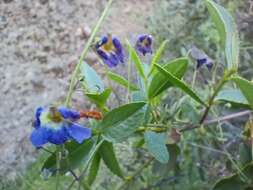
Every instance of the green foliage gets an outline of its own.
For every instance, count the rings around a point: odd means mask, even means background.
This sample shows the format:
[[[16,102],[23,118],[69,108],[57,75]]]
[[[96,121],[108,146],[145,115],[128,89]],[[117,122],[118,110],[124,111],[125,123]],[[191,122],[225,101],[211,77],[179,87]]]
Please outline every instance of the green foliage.
[[[159,72],[158,73],[154,73],[154,75],[151,82],[149,86],[148,92],[148,96],[150,99],[155,97],[173,85],[168,79],[165,75]],[[163,68],[168,71],[176,77],[180,79],[185,73],[187,68],[188,62],[189,61],[185,58],[178,58],[180,59],[176,59],[164,65]]]
[[[138,127],[140,127],[144,121],[145,111],[145,106],[144,109],[142,109],[138,111],[124,121],[118,124],[111,127],[105,129],[103,133],[104,138],[105,138],[110,141],[115,142],[121,142],[125,140],[132,135],[138,130]]]
[[[231,103],[233,105],[238,105],[238,103],[240,107],[246,106],[244,107],[249,107],[248,101],[247,100],[241,92],[240,90],[236,89],[223,89],[225,90],[221,90],[215,99],[217,101],[223,101]]]
[[[119,84],[127,89],[129,88],[129,90],[134,91],[138,91],[138,87],[137,87],[133,84],[132,84],[123,77],[115,73],[111,72],[107,72],[108,77],[112,80]]]
[[[114,152],[113,145],[113,144],[107,141],[104,141],[99,150],[99,153],[107,167],[116,175],[122,178],[123,178],[123,172],[122,172],[118,162],[116,158],[116,156]]]
[[[108,88],[103,91],[104,92],[98,93],[85,93],[85,94],[89,99],[90,101],[95,103],[98,107],[103,109],[104,108],[109,97],[112,91],[110,88]]]
[[[223,179],[217,182],[214,187],[213,190],[228,190],[232,189],[245,190],[252,189],[253,187],[252,174],[253,176],[253,167],[252,163],[247,165],[242,169],[241,173],[237,173],[229,177]]]
[[[249,104],[250,104],[251,108],[252,110],[253,108],[253,95],[252,97],[253,89],[253,83],[245,79],[238,77],[234,77],[232,80],[236,83],[245,97],[247,99]]]
[[[205,0],[206,5],[211,16],[219,32],[220,38],[225,51],[227,63],[227,67],[230,69],[236,69],[238,68],[239,50],[239,39],[237,30],[236,25],[232,17],[227,11],[225,8],[215,3],[214,1],[210,0]]]
[[[101,157],[99,153],[97,151],[93,159],[89,169],[89,173],[87,181],[89,185],[93,185],[92,184],[96,178],[96,177],[98,173],[101,160]]]
[[[154,55],[151,61],[150,71],[149,74],[150,74],[152,73],[154,69],[154,65],[159,63],[159,62],[161,58],[161,56],[165,50],[166,46],[168,42],[168,40],[164,40],[161,44],[160,46]]]
[[[103,120],[100,125],[100,128],[106,128],[111,127],[115,125],[117,125],[124,121],[129,117],[139,110],[140,109],[147,103],[144,102],[132,102],[134,103],[126,104],[124,105],[114,109],[106,114]]]
[[[144,78],[146,78],[144,68],[142,63],[136,51],[135,50],[127,40],[127,42],[128,50],[130,55],[130,59],[134,64],[136,68],[136,69],[141,77]]]
[[[84,81],[83,82],[85,90],[89,93],[95,93],[102,92],[104,90],[104,86],[102,81],[100,77],[93,68],[88,65],[87,63],[84,63],[80,65],[81,75],[82,76]]]
[[[62,157],[60,165],[60,173],[62,174],[66,174],[64,173],[68,172],[71,168],[72,170],[76,168],[82,163],[83,163],[88,160],[89,156],[89,155],[95,147],[96,143],[96,139],[90,139],[81,144],[79,144],[73,141],[65,144],[65,150],[66,152],[61,153],[63,157]],[[42,170],[48,171],[54,174],[56,173],[56,157],[57,151],[55,151],[45,162],[42,168]]]
[[[176,87],[180,88],[182,90],[187,94],[193,98],[195,100],[201,104],[205,105],[205,104],[195,92],[185,83],[179,79],[177,78],[172,74],[168,71],[164,69],[160,66],[156,64],[155,63],[155,67],[165,76],[166,76],[167,80]]]
[[[166,134],[164,133],[157,133],[150,131],[148,131],[144,133],[145,141],[145,143],[149,152],[159,161],[162,163],[167,163],[169,160],[169,155],[168,151],[166,147]]]

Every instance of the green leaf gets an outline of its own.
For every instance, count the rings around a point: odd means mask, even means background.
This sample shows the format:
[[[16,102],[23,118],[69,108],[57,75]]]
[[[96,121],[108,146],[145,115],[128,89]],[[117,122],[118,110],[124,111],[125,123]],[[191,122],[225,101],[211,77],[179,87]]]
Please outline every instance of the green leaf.
[[[81,73],[84,79],[84,83],[85,89],[86,90],[90,93],[98,93],[104,91],[104,87],[101,79],[94,69],[87,64],[88,63],[82,63],[80,67]]]
[[[121,142],[133,134],[144,121],[144,118],[146,111],[145,107],[138,111],[134,114],[118,125],[117,125],[107,128],[103,131],[103,137],[109,141],[112,142],[117,143]]]
[[[127,88],[127,90],[129,85],[129,89],[132,91],[137,91],[139,90],[138,87],[133,84],[129,83],[129,81],[123,77],[115,73],[111,72],[107,72],[108,77],[112,80],[116,82],[120,85]]]
[[[240,89],[243,94],[247,100],[250,105],[251,109],[253,109],[253,83],[247,80],[240,77],[235,77],[231,79],[233,80],[231,81],[234,81]]]
[[[149,86],[148,93],[148,98],[151,99],[155,97],[173,85],[174,84],[170,83],[166,76],[163,75],[163,74],[159,72],[155,74]],[[171,73],[178,78],[180,78],[185,74],[188,64],[188,59],[186,58],[180,58],[172,61],[167,64],[164,65],[163,68]]]
[[[99,168],[100,164],[101,158],[100,154],[97,151],[93,158],[91,165],[90,165],[88,178],[87,181],[88,179],[88,184],[91,185],[94,181],[98,173]]]
[[[135,113],[143,107],[146,103],[144,102],[133,102],[135,103],[126,104],[117,108],[114,109],[106,114],[100,125],[101,128],[104,128],[111,127],[120,123],[124,121],[129,117]]]
[[[169,82],[175,86],[179,88],[186,93],[195,100],[201,104],[206,105],[198,96],[187,84],[179,79],[159,65],[155,64],[155,66],[160,72],[166,76]]]
[[[169,160],[169,154],[166,145],[166,133],[157,133],[150,131],[148,131],[144,133],[145,144],[146,144],[148,150],[159,162],[163,163],[167,163]]]
[[[111,171],[112,172],[116,175],[122,178],[123,178],[123,173],[120,167],[116,157],[115,152],[114,154],[113,144],[105,140],[99,149],[99,153],[103,160],[105,164]]]
[[[143,66],[141,61],[136,51],[135,50],[127,40],[128,49],[130,56],[130,60],[133,61],[138,72],[142,78],[146,78]]]
[[[67,157],[61,160],[60,167],[60,172],[61,174],[65,174],[68,170],[72,169],[72,170],[79,166],[80,163],[85,162],[88,158],[90,153],[96,145],[96,140],[94,139],[90,139],[85,141],[81,144],[79,144],[74,141],[68,142],[65,144],[65,148],[67,151]],[[45,162],[42,168],[42,170],[48,170],[54,174],[55,174],[56,170],[56,155],[54,154],[52,154]]]
[[[220,180],[214,185],[213,190],[245,190],[248,188],[253,188],[253,183],[252,179],[253,173],[253,163],[251,163],[247,165],[241,170],[242,173],[236,173],[228,177],[226,177]],[[242,179],[242,175],[243,173],[244,179],[244,180]]]
[[[167,144],[166,146],[168,150],[169,154],[169,158],[170,156],[168,163],[164,164],[163,164],[159,162],[154,162],[152,170],[154,173],[164,176],[162,175],[167,175],[170,171],[175,169],[176,168],[178,163],[177,162],[178,155],[180,154],[180,148],[175,144]]]
[[[241,142],[239,145],[239,151],[240,161],[241,165],[243,165],[247,164],[252,160],[251,149],[250,145],[246,144],[245,142]]]
[[[211,0],[205,0],[206,5],[211,16],[219,32],[222,44],[225,49],[225,53],[227,62],[227,65],[229,69],[237,69],[238,65],[239,51],[239,40],[237,28],[232,16],[229,13],[225,8],[219,5],[213,1]]]
[[[249,104],[247,100],[241,92],[240,90],[236,89],[226,89],[221,91],[220,91],[217,96],[216,95],[215,101],[223,101],[230,102],[231,104],[247,106],[248,108]]]
[[[102,108],[104,107],[112,91],[110,88],[105,89],[102,93],[85,93],[86,96],[99,107]]]
[[[168,42],[168,40],[164,40],[160,46],[159,48],[154,55],[152,59],[151,64],[149,75],[153,72],[154,68],[154,64],[157,64],[160,60],[161,56],[163,53]]]

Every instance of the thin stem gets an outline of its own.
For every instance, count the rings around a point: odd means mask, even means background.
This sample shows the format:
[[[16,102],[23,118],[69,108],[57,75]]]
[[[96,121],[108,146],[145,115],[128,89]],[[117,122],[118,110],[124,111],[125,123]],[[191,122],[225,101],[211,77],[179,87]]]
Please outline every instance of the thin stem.
[[[204,113],[199,122],[200,125],[203,124],[211,108],[211,107],[213,104],[215,98],[223,86],[228,80],[231,75],[234,74],[235,71],[234,70],[230,70],[226,72],[225,72],[223,77],[222,78],[219,82],[212,95],[208,102],[208,105],[205,109]]]
[[[75,69],[72,75],[70,84],[68,92],[65,103],[66,106],[69,106],[70,102],[73,92],[76,80],[80,67],[83,62],[83,60],[87,53],[98,31],[110,8],[113,1],[114,0],[109,0],[102,14],[92,32],[90,37],[85,45],[85,46],[82,52],[80,57],[79,62],[75,68]]]
[[[75,184],[76,180],[73,180],[66,190],[70,190],[73,186]]]
[[[99,142],[94,149],[90,154],[90,155],[83,170],[79,176],[80,177],[75,177],[71,184],[70,185],[67,190],[70,190],[76,181],[78,181],[80,185],[81,183],[82,185],[82,179],[85,173],[87,168],[88,168],[89,164],[93,158],[95,154],[104,141],[105,140],[103,140]]]
[[[253,120],[251,116],[250,118],[249,124],[250,128],[251,138],[250,137],[251,141],[251,159],[253,162]]]
[[[197,74],[198,70],[195,68],[192,81],[191,87],[194,88]]]
[[[223,151],[216,149],[214,149],[214,148],[201,145],[189,142],[186,141],[186,143],[192,146],[193,146],[204,149],[210,151],[214,152],[227,156],[227,153]]]
[[[225,150],[223,151],[209,147],[201,145],[195,144],[196,143],[186,142],[189,144],[196,147],[210,151],[211,151],[222,154],[223,155],[227,156],[227,157],[234,166],[236,169],[244,179],[245,180],[247,180],[248,179],[237,164],[229,153]]]
[[[232,114],[226,116],[220,117],[210,120],[205,121],[204,120],[203,125],[208,125],[213,124],[215,123],[224,121],[232,119],[243,116],[251,114],[252,112],[251,110],[248,110],[244,111]],[[197,125],[189,125],[185,127],[178,131],[183,132],[195,129],[200,127],[201,125],[199,124]]]
[[[126,98],[127,102],[128,104],[130,100],[130,86],[131,72],[131,64],[132,66],[131,62],[131,58],[129,53],[129,56],[128,61],[129,59],[128,64],[128,81],[127,94]]]
[[[43,147],[40,147],[40,149],[45,150],[43,151],[47,152],[51,154],[55,154],[55,153]]]
[[[58,190],[60,182],[60,169],[61,155],[61,148],[57,148],[56,157],[56,190]]]
[[[73,170],[69,170],[69,171],[72,175],[77,182],[79,179],[78,177]]]
[[[115,189],[118,190],[122,190],[124,186],[125,186],[129,183],[136,177],[141,174],[141,173],[146,167],[150,165],[150,164],[154,159],[153,157],[151,158],[141,166],[130,176],[126,177],[125,181]]]

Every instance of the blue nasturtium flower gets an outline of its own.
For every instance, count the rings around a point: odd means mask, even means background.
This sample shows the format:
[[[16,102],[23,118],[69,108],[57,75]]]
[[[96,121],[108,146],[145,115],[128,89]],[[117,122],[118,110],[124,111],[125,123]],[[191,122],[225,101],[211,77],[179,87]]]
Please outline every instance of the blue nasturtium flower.
[[[118,38],[109,34],[110,35],[102,36],[100,39],[96,44],[95,49],[96,47],[96,51],[99,56],[103,61],[104,63],[110,67],[116,67],[119,63],[123,63],[124,61],[124,57],[123,48]]]
[[[138,52],[142,53],[144,56],[148,53],[151,53],[152,55],[152,37],[151,35],[143,34],[144,35],[139,35],[137,39],[136,45],[135,45]]]
[[[43,146],[44,144],[49,143],[59,145],[64,143],[69,140],[74,140],[78,142],[78,143],[82,143],[86,139],[91,138],[91,129],[88,128],[75,123],[80,117],[79,112],[63,107],[57,107],[59,108],[53,107],[46,108],[38,107],[35,114],[34,129],[30,137],[30,139],[33,145],[38,148]]]
[[[191,50],[191,56],[196,60],[197,64],[197,68],[198,70],[201,66],[205,65],[208,69],[210,71],[212,69],[213,65],[213,60],[203,51],[194,46],[193,46]]]

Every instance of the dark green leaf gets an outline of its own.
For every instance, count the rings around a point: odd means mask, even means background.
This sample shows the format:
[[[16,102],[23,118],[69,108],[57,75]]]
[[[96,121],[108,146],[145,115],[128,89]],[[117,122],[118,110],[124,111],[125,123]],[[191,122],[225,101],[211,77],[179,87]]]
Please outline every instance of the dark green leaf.
[[[145,75],[144,69],[141,61],[136,51],[135,50],[127,40],[127,42],[128,48],[130,56],[130,60],[133,61],[138,72],[142,78],[146,78]]]
[[[166,133],[157,133],[150,131],[148,131],[144,133],[145,143],[149,152],[160,162],[163,163],[167,163],[169,159],[169,154],[166,145]]]
[[[138,128],[144,122],[145,110],[147,109],[144,109],[146,106],[144,108],[138,111],[123,122],[118,125],[116,125],[112,127],[106,128],[103,133],[103,136],[108,140],[114,142],[120,142],[124,140],[134,133]]]
[[[114,109],[106,114],[100,125],[101,128],[105,128],[115,126],[113,125],[117,125],[122,122],[142,108],[146,103],[144,102],[133,102],[135,103],[126,104],[117,108]]]
[[[122,178],[123,178],[123,173],[120,167],[118,162],[113,148],[113,144],[105,140],[99,149],[99,153],[103,160],[105,164],[111,171],[112,172],[116,175]]]
[[[112,72],[108,72],[107,74],[110,79],[116,82],[122,86],[128,89],[128,86],[130,90],[133,91],[137,91],[139,90],[138,87],[133,84],[129,83],[129,81],[123,77],[117,74]]]
[[[158,95],[173,85],[174,84],[170,83],[166,76],[165,76],[161,73],[159,72],[155,74],[149,86],[148,93],[149,100],[150,99],[155,97]],[[172,61],[167,64],[164,65],[163,68],[171,73],[175,76],[180,79],[185,73],[188,65],[188,59],[186,58],[180,58]]]
[[[253,188],[253,183],[252,179],[253,173],[253,163],[251,163],[247,165],[240,171],[243,173],[237,173],[229,177],[226,177],[220,180],[214,185],[213,190],[245,190],[250,187]],[[243,178],[245,179],[242,179]]]
[[[155,66],[160,72],[166,76],[169,82],[175,86],[181,89],[182,90],[195,100],[201,104],[206,105],[194,91],[184,82],[177,78],[172,74],[168,71],[163,68],[159,65],[155,64]]]
[[[94,69],[87,64],[88,63],[84,63],[82,64],[81,64],[80,68],[82,76],[84,79],[83,83],[84,81],[85,91],[86,89],[88,93],[98,93],[103,91],[104,89],[104,87],[101,79]]]
[[[91,185],[94,181],[98,173],[99,168],[100,164],[101,157],[99,153],[97,151],[95,155],[96,156],[94,156],[91,164],[89,170],[88,180],[88,184]]]
[[[156,173],[160,175],[167,175],[169,171],[170,171],[176,168],[177,166],[177,158],[180,153],[180,148],[175,144],[167,144],[166,146],[168,150],[169,154],[169,158],[170,156],[168,163],[164,164],[163,164],[159,162],[154,162],[153,169],[152,169],[154,173]]]
[[[252,158],[251,154],[251,150],[250,146],[243,142],[242,141],[239,145],[239,149],[240,161],[241,165],[245,165],[249,163],[252,159],[251,156]]]
[[[154,68],[154,64],[157,64],[160,60],[161,56],[163,53],[168,42],[168,40],[164,40],[157,51],[156,52],[153,57],[151,63],[150,71],[149,75],[150,74],[153,72]]]
[[[81,144],[79,144],[74,141],[68,142],[65,144],[65,148],[67,151],[67,157],[61,159],[60,173],[63,174],[67,172],[68,170],[72,169],[72,170],[79,166],[79,164],[86,161],[89,156],[89,154],[95,146],[96,144],[96,140],[94,139],[90,139],[85,141]],[[42,170],[46,170],[45,169],[50,171],[54,174],[56,171],[56,156],[57,155],[53,154],[46,160],[42,168]]]
[[[85,93],[86,96],[99,107],[102,108],[104,107],[110,95],[112,90],[108,88],[106,89],[101,93]]]
[[[232,104],[245,106],[249,106],[249,104],[247,100],[241,92],[240,90],[236,89],[226,89],[221,91],[220,91],[217,96],[216,95],[215,101],[223,101],[230,102]]]
[[[229,68],[237,69],[238,65],[239,49],[239,40],[237,28],[232,16],[231,16],[225,8],[219,5],[213,1],[211,0],[205,0],[206,5],[211,16],[219,32],[222,44],[225,49],[225,53],[228,67]]]
[[[238,86],[245,97],[250,105],[251,109],[253,109],[253,83],[245,79],[239,77],[235,77],[231,79],[238,85],[236,86]]]

